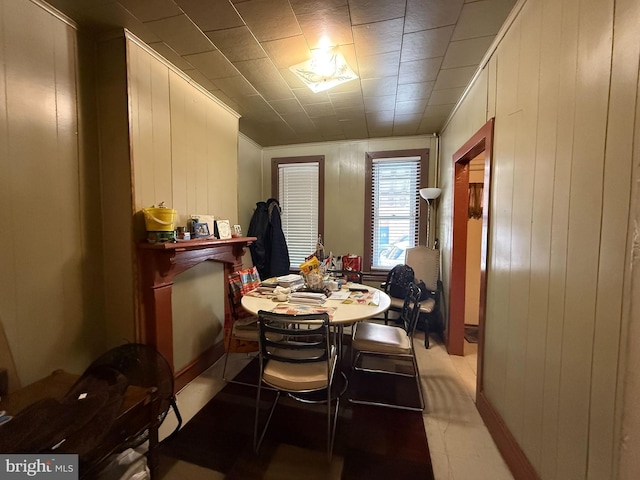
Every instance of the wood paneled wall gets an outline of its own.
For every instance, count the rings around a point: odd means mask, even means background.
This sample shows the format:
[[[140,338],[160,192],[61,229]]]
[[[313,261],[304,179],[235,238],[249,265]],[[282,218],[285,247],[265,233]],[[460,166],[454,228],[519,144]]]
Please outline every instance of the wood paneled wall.
[[[136,266],[129,261],[135,258],[135,243],[147,237],[141,209],[165,202],[167,207],[177,210],[176,226],[186,226],[191,214],[212,215],[236,223],[238,214],[238,115],[220,103],[126,31],[124,36],[99,42],[100,81],[105,90],[101,95],[102,131],[106,138],[118,138],[119,145],[107,141],[101,144],[105,216],[105,231],[128,229],[131,234],[114,249],[105,250],[106,290],[110,338],[140,339],[136,318]],[[221,335],[224,318],[224,295],[226,283],[221,265],[197,266],[189,275],[177,276],[173,289],[174,349],[174,366],[177,370],[185,366],[214,343]],[[136,219],[131,233],[131,219]],[[189,331],[189,335],[180,335],[184,331]]]
[[[626,0],[527,0],[517,4],[523,8],[508,28],[472,89],[442,133],[442,184],[444,192],[440,214],[445,267],[451,243],[451,154],[489,118],[495,115],[484,371],[485,394],[542,479],[591,478],[616,478],[620,453],[621,395],[625,377],[634,373],[624,370],[631,300],[628,273],[637,262],[631,255],[630,215],[638,208],[632,202],[632,167],[639,154],[633,151],[638,121],[638,66],[640,58],[640,4]]]
[[[0,321],[4,326],[21,384],[27,384],[60,368],[81,372],[101,349],[105,326],[102,300],[101,245],[97,152],[95,137],[94,111],[95,95],[90,85],[79,86],[79,64],[93,60],[82,56],[82,41],[71,21],[54,15],[36,3],[26,0],[0,0],[0,206]]]

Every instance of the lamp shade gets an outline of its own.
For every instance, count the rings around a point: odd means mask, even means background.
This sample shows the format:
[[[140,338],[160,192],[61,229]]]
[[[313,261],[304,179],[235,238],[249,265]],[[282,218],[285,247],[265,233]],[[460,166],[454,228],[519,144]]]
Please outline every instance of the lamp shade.
[[[428,201],[431,200],[438,198],[440,195],[442,190],[439,188],[424,188],[420,189],[420,194],[422,198]]]

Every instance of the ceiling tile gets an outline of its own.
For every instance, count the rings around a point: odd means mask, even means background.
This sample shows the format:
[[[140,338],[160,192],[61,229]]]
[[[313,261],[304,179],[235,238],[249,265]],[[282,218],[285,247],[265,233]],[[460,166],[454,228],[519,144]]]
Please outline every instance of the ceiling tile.
[[[281,115],[302,113],[306,115],[306,113],[296,98],[291,99],[277,100],[269,102],[273,109]]]
[[[310,105],[315,103],[319,103],[330,102],[329,93],[328,91],[321,92],[315,93],[311,91],[308,87],[305,86],[301,88],[293,89],[293,92],[303,106]]]
[[[351,24],[358,25],[377,22],[399,18],[404,18],[405,12],[405,0],[399,0],[389,1],[387,0],[349,0],[349,8],[351,16]]]
[[[238,62],[234,62],[234,65],[238,70],[250,83],[267,82],[280,82],[285,83],[278,70],[273,64],[270,59],[265,57],[264,58],[249,60]]]
[[[405,31],[406,33],[446,26],[455,24],[463,7],[463,0],[407,0],[407,15],[405,23]]]
[[[277,82],[262,81],[258,82],[253,82],[254,87],[258,90],[258,92],[264,96],[267,101],[272,101],[288,99],[294,99],[295,97],[290,89],[284,81]]]
[[[455,87],[464,87],[468,85],[472,77],[477,70],[477,66],[473,65],[472,66],[442,69],[440,70],[435,84],[433,89],[439,89]]]
[[[315,123],[303,112],[301,113],[295,113],[283,114],[282,117],[289,127],[297,133],[300,132],[304,132],[309,133],[314,131],[317,127]]]
[[[360,91],[353,92],[343,92],[345,93],[337,92],[330,92],[329,97],[331,102],[335,108],[339,108],[354,107],[363,108],[364,104],[362,95]]]
[[[236,4],[237,9],[247,25],[252,30],[259,42],[278,39],[298,35],[301,33],[298,23],[292,9],[287,0],[251,0],[243,3]]]
[[[194,67],[168,45],[163,42],[155,42],[153,43],[149,43],[148,45],[164,58],[178,68],[184,71],[189,69],[193,69]]]
[[[409,101],[397,102],[395,108],[396,116],[401,115],[416,115],[421,116],[423,113],[427,105],[427,99],[423,99],[419,100],[413,100]]]
[[[210,41],[189,19],[186,15],[179,15],[177,16],[145,23],[148,27],[162,39],[165,43],[170,44],[175,51],[182,55],[186,55],[214,50],[215,48]]]
[[[477,66],[484,56],[495,37],[491,36],[489,37],[484,37],[467,40],[455,41],[450,43],[446,54],[442,64],[442,68],[451,68],[476,65]]]
[[[458,87],[460,88],[455,88],[439,90],[433,90],[429,99],[429,105],[436,105],[455,104],[458,100],[464,91],[465,87]]]
[[[184,71],[191,79],[202,87],[210,91],[213,90],[217,90],[217,87],[212,81],[205,77],[203,73],[199,70],[192,67],[189,69],[185,69]]]
[[[360,76],[362,79],[369,78],[376,78],[388,76],[397,76],[399,72],[400,58],[400,50],[392,52],[369,56],[359,57],[358,62]]]
[[[454,28],[453,26],[448,26],[406,34],[404,34],[401,53],[401,61],[403,62],[444,56]]]
[[[311,13],[325,9],[331,9],[341,7],[348,6],[348,0],[290,0],[290,3],[296,15],[301,15]]]
[[[309,48],[313,50],[321,46],[327,46],[320,43],[324,36],[331,46],[350,44],[354,43],[349,16],[349,8],[345,6],[329,10],[325,9],[302,15],[298,15],[298,21]]]
[[[431,59],[427,59],[408,62],[401,62],[400,67],[399,84],[421,83],[424,82],[433,81],[437,78],[438,70],[442,61],[442,58],[433,58]]]
[[[370,112],[389,111],[393,111],[395,107],[395,95],[389,95],[387,96],[364,97],[365,112],[370,113]]]
[[[205,33],[215,46],[232,62],[262,58],[266,57],[266,53],[260,45],[255,39],[247,27],[243,26],[219,31],[210,31]]]
[[[304,105],[304,108],[310,118],[319,118],[329,116],[334,116],[335,112],[333,106],[330,102],[322,102],[324,103],[319,103]]]
[[[372,24],[353,26],[354,40],[356,51],[359,56],[367,56],[396,51],[401,51],[402,39],[404,19],[395,19]]]
[[[241,114],[240,131],[263,146],[333,139],[362,138],[438,131],[476,70],[502,23],[517,0],[112,0],[46,0],[71,17],[85,31],[97,36],[125,27],[204,88]],[[359,78],[324,92],[314,93],[289,70],[290,66],[307,59],[324,34],[339,48]]]
[[[336,116],[339,121],[348,120],[361,121],[365,121],[366,118],[363,106],[359,108],[350,107],[348,108],[335,108]]]
[[[180,0],[174,0],[199,28],[205,32],[215,30],[226,29],[244,25],[244,23],[231,3],[226,1]]]
[[[227,95],[232,98],[236,98],[251,95],[255,95],[258,93],[253,86],[240,75],[216,79],[212,80],[214,84]]]
[[[362,89],[362,93],[365,98],[368,97],[387,95],[393,94],[395,96],[398,83],[398,77],[385,77],[374,79],[361,79]]]
[[[485,0],[480,2],[468,3],[464,5],[453,35],[452,40],[458,40],[489,36],[497,34],[504,21],[516,2],[516,0]]]
[[[146,22],[179,15],[182,13],[181,9],[171,0],[119,0],[119,3],[141,21]]]
[[[229,77],[238,75],[238,71],[222,54],[222,53],[216,50],[208,52],[189,55],[184,56],[185,60],[187,61],[202,72],[206,78],[212,79]]]
[[[262,96],[257,94],[255,95],[250,95],[236,98],[236,101],[240,108],[239,113],[243,114],[246,112],[251,114],[252,113],[260,111],[266,112],[273,113],[273,110],[269,104],[265,100]]]
[[[309,59],[311,55],[303,35],[296,35],[296,36],[264,42],[262,42],[262,46],[276,66],[280,69],[287,69],[291,66],[300,63]]]
[[[402,102],[411,100],[428,99],[429,95],[430,95],[435,82],[423,82],[421,83],[410,83],[398,85],[397,96],[397,102]]]
[[[416,135],[421,121],[421,119],[414,116],[400,116],[396,115],[393,126],[393,135],[401,136],[405,136]]]
[[[423,115],[423,118],[432,117],[445,117],[448,115],[455,104],[453,103],[448,105],[429,105],[427,106]]]

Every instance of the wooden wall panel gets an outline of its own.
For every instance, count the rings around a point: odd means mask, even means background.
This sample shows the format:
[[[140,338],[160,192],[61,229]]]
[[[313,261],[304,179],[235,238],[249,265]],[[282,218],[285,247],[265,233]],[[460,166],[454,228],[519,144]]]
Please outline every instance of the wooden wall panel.
[[[513,420],[512,425],[521,425],[512,429],[512,433],[522,440],[522,448],[529,458],[536,456],[539,448],[538,437],[534,435],[527,437],[525,432],[538,428],[540,419],[535,411],[543,398],[539,389],[541,382],[537,351],[543,344],[531,342],[535,337],[529,327],[535,328],[539,322],[538,318],[529,319],[529,307],[537,300],[531,297],[532,247],[534,232],[532,226],[532,215],[534,207],[534,190],[536,157],[536,130],[538,123],[539,72],[540,58],[541,7],[539,2],[528,2],[523,8],[520,26],[520,43],[517,88],[519,114],[516,125],[516,138],[514,162],[511,255],[511,269],[509,311],[509,338],[511,350],[507,367],[507,388],[506,401]]]
[[[0,315],[21,383],[26,384],[50,373],[53,368],[65,368],[71,371],[82,371],[100,348],[101,339],[86,333],[86,323],[94,324],[97,332],[103,328],[103,314],[90,309],[90,299],[97,291],[101,293],[101,281],[88,282],[89,266],[100,260],[90,259],[84,237],[84,219],[97,212],[86,209],[85,201],[94,201],[100,191],[83,176],[83,163],[89,158],[95,163],[96,151],[79,127],[79,114],[82,110],[78,82],[78,36],[74,26],[33,2],[21,0],[1,0],[0,5],[0,109],[3,113],[0,123],[0,201],[3,206],[0,216],[0,269],[2,273],[0,284]],[[59,241],[55,255],[42,242]],[[87,129],[93,126],[92,120],[87,118]],[[89,318],[84,315],[90,311],[97,314]]]
[[[619,233],[625,231],[629,220],[628,210],[620,205],[630,205],[633,149],[632,143],[628,139],[633,138],[636,119],[638,72],[640,53],[640,32],[637,21],[640,17],[640,3],[624,1],[616,2],[613,28],[616,34],[612,55],[611,84],[607,118],[602,201],[602,226],[600,234],[600,243],[595,317],[589,433],[588,460],[587,471],[589,479],[616,478],[610,459],[615,458],[616,404],[617,383],[621,383],[619,370],[615,371],[611,366],[617,364],[622,328],[622,313],[626,248],[626,238]],[[631,368],[631,375],[637,375]]]
[[[487,282],[487,297],[488,313],[486,317],[485,336],[485,356],[484,371],[492,373],[484,378],[486,394],[505,418],[516,415],[510,411],[506,401],[507,391],[507,366],[517,349],[509,335],[510,324],[509,307],[511,273],[512,227],[513,208],[516,128],[520,115],[517,102],[518,66],[519,58],[520,34],[517,21],[496,53],[497,70],[496,74],[497,90],[500,94],[496,99],[496,122],[494,140],[494,159],[499,159],[492,171],[491,231],[489,261],[490,278]],[[521,418],[513,420],[521,427]]]
[[[132,36],[127,36],[129,86],[131,111],[130,115],[134,201],[135,211],[164,201],[167,207],[178,210],[176,225],[186,226],[190,214],[210,214],[236,223],[238,214],[237,209],[237,158],[238,124],[237,116],[218,104],[213,98],[192,84]],[[174,365],[177,370],[185,366],[212,345],[222,330],[225,283],[220,266],[203,266],[183,277],[178,276],[173,289],[174,330],[189,331],[190,335],[174,335]],[[197,278],[203,283],[196,288],[192,286]],[[220,285],[219,289],[212,290],[212,285]],[[203,296],[203,289],[211,292]]]
[[[538,118],[543,120],[538,122],[536,134],[536,150],[533,197],[531,255],[530,286],[530,295],[527,330],[527,365],[526,372],[523,446],[532,464],[541,465],[542,452],[546,445],[543,440],[545,393],[545,369],[540,367],[544,362],[548,335],[554,338],[559,334],[548,330],[547,312],[549,308],[550,282],[551,236],[553,204],[553,181],[555,166],[555,147],[557,139],[557,129],[559,76],[558,65],[560,61],[559,51],[561,28],[561,4],[554,0],[546,0],[540,3],[541,26],[539,43],[540,51],[538,70],[535,74],[539,81]]]
[[[593,347],[594,317],[597,290],[599,243],[601,223],[604,145],[606,130],[607,107],[611,58],[611,40],[613,3],[598,1],[598,5],[581,3],[579,11],[579,32],[589,32],[580,36],[577,55],[576,108],[576,120],[574,132],[574,161],[571,172],[570,211],[568,229],[567,282],[565,316],[565,330],[572,333],[564,337],[562,350],[558,455],[562,460],[558,465],[558,478],[586,475],[588,441],[589,403],[586,399],[590,397]]]
[[[626,329],[629,306],[625,301],[630,252],[624,249],[629,230],[633,136],[637,129],[639,42],[637,24],[639,6],[629,0],[527,0],[487,65],[487,111],[496,115],[491,211],[490,253],[484,371],[484,389],[493,409],[499,414],[541,479],[590,478],[615,478],[621,440],[620,399],[624,378],[635,373],[624,371]],[[461,145],[458,117],[467,113],[465,104],[475,102],[471,95],[464,100],[442,136],[442,153]],[[443,230],[450,228],[450,219],[443,215]],[[625,475],[634,470],[625,463]],[[468,128],[466,139],[475,132]],[[443,167],[444,182],[449,173]]]

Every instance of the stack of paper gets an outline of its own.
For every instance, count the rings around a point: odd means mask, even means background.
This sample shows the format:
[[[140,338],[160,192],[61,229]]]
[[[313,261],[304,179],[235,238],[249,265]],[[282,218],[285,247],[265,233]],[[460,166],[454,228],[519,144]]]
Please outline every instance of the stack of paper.
[[[327,296],[323,293],[309,292],[295,292],[290,295],[289,301],[293,303],[307,304],[312,305],[322,305],[327,300]]]
[[[280,286],[285,287],[292,287],[298,285],[300,285],[304,283],[303,277],[298,274],[290,274],[283,276],[277,277],[277,281]]]

